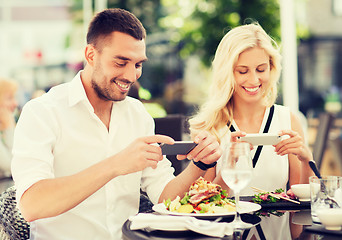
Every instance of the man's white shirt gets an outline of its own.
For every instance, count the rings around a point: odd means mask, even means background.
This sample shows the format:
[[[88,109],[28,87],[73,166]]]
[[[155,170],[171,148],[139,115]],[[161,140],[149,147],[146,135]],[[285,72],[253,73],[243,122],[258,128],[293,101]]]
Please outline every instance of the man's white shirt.
[[[129,97],[122,101],[114,102],[111,115],[109,131],[96,114],[87,97],[78,73],[72,81],[55,87],[41,97],[32,100],[25,105],[23,109],[15,131],[13,151],[12,172],[17,190],[17,202],[28,188],[40,180],[67,176],[75,174],[121,151],[137,138],[154,134],[154,122],[140,101]],[[129,216],[134,215],[138,212],[140,195],[140,188],[146,191],[152,202],[157,203],[160,195],[166,184],[174,177],[170,162],[165,158],[158,165],[157,169],[147,168],[142,171],[117,177],[112,180],[76,207],[67,212],[55,217],[36,220],[31,223],[31,239],[37,240],[56,239],[107,239],[121,239],[121,226]],[[124,157],[121,164],[125,164]]]

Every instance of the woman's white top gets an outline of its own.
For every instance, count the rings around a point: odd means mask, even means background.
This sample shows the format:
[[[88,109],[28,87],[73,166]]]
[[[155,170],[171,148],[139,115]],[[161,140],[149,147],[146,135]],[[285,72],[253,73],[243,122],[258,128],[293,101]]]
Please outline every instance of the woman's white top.
[[[289,174],[289,164],[288,155],[281,156],[277,155],[272,145],[264,145],[261,152],[252,174],[252,179],[248,185],[240,193],[241,196],[252,195],[257,194],[250,187],[256,187],[268,191],[273,191],[280,188],[285,190]],[[272,133],[277,134],[280,130],[291,129],[291,114],[289,108],[275,104],[274,113],[268,133]],[[225,152],[218,161],[216,171],[217,175],[222,168],[223,160],[227,157],[228,151],[227,151],[230,140],[230,132],[226,126],[220,130],[228,132],[221,138],[221,146]],[[259,133],[263,133],[270,110],[268,107],[265,112]],[[243,129],[239,129],[234,120],[233,125],[236,131],[243,131]],[[253,159],[258,146],[254,146],[252,153],[252,157]]]

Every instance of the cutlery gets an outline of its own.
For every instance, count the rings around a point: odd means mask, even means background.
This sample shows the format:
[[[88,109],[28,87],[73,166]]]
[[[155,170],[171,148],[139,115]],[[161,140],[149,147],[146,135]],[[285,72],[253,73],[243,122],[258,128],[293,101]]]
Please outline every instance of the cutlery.
[[[298,204],[300,204],[300,202],[298,201],[293,200],[285,197],[283,197],[279,195],[277,195],[267,191],[254,187],[252,187],[253,190],[260,193],[267,193],[271,196],[278,199],[282,199],[288,201]]]

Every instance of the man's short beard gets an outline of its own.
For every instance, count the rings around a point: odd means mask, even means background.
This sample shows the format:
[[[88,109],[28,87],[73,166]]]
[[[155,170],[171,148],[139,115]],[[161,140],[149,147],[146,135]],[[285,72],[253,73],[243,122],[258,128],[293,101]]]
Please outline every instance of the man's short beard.
[[[102,89],[93,79],[92,82],[92,87],[96,93],[99,98],[106,101],[112,101],[114,100],[109,97],[107,96],[109,95],[105,95],[103,90]]]
[[[108,92],[106,90],[108,89],[104,89],[99,86],[93,79],[91,82],[92,86],[92,87],[97,95],[101,100],[108,101],[116,101],[116,102],[124,100],[126,96],[122,99],[118,99],[112,98]]]

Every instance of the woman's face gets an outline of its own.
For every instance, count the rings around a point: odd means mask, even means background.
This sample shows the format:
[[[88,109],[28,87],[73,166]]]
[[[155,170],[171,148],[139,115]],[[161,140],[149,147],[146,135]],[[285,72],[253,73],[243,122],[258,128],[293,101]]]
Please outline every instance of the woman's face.
[[[243,101],[247,103],[254,103],[262,100],[262,96],[269,83],[270,69],[269,56],[265,50],[258,47],[253,47],[255,48],[248,49],[241,53],[234,68],[235,88],[234,95],[233,93],[234,102],[239,102]]]
[[[14,93],[12,93],[6,92],[2,97],[0,107],[6,108],[8,110],[12,112],[14,112],[18,105],[18,103],[16,99],[16,97]]]

